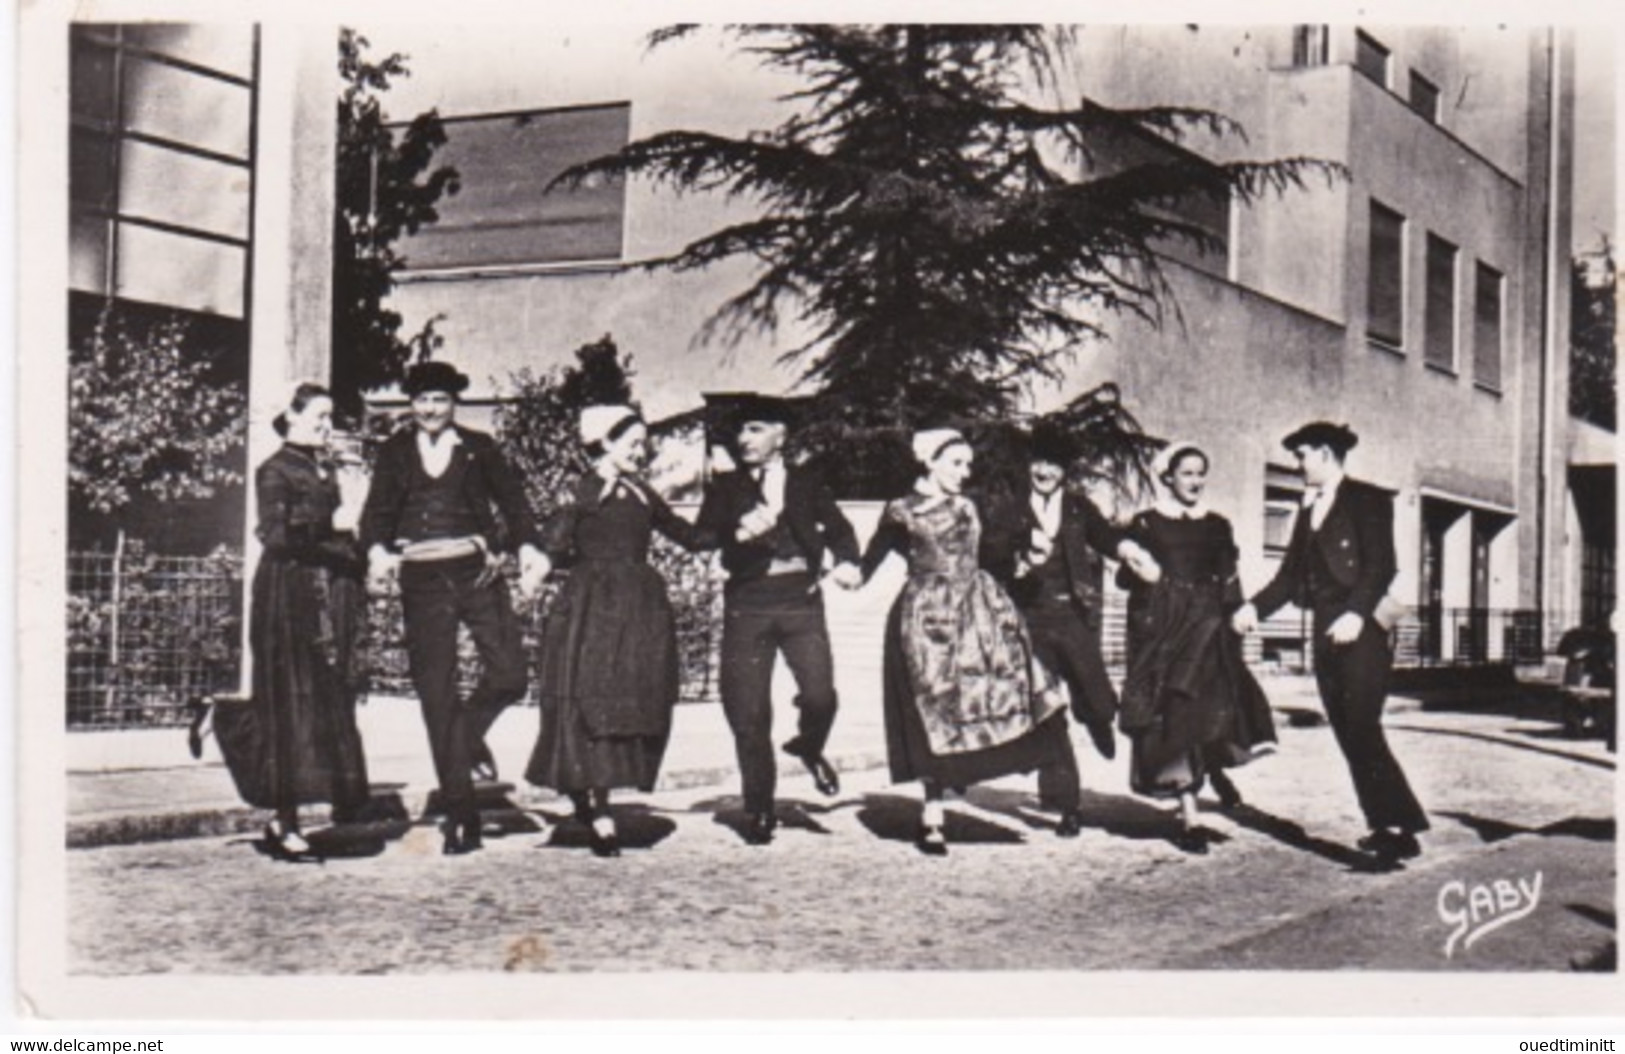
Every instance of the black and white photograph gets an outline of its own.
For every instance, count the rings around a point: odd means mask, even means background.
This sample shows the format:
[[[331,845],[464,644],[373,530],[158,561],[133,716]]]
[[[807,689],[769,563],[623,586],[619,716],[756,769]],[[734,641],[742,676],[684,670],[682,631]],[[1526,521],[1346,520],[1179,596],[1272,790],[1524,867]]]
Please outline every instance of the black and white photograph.
[[[1383,7],[1134,22],[1135,12],[837,9],[801,23],[735,6],[714,17],[480,6],[118,4],[28,6],[19,20],[18,990],[41,1018],[275,1018],[1480,1016],[1625,1015],[1617,964],[1616,29],[1561,5],[1511,21],[1423,21]]]

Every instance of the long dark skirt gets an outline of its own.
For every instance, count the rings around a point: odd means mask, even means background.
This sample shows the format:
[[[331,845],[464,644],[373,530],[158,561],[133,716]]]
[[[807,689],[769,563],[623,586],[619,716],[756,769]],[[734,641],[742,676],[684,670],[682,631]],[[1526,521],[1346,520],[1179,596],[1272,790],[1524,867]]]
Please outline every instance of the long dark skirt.
[[[368,801],[369,785],[355,710],[359,687],[356,669],[357,648],[365,613],[364,587],[359,579],[315,565],[269,557],[261,560],[253,579],[250,615],[250,643],[253,665],[251,700],[219,704],[213,721],[216,738],[239,793],[250,806],[280,809],[319,802],[352,809]]]
[[[585,561],[572,572],[549,614],[543,633],[540,680],[541,730],[525,774],[529,782],[566,792],[602,788],[654,789],[666,747],[679,684],[674,617],[662,577],[644,562],[628,560]]]
[[[1172,797],[1199,789],[1212,769],[1239,766],[1272,749],[1276,736],[1268,699],[1244,663],[1240,638],[1229,629],[1219,588],[1165,580],[1134,599],[1130,616],[1131,658],[1123,692],[1122,728],[1132,741],[1131,786],[1136,793],[1154,797]]]
[[[890,774],[894,782],[929,779],[948,787],[963,787],[1013,774],[1026,773],[1063,758],[1070,745],[1064,709],[1057,712],[1027,733],[997,746],[962,753],[936,754],[931,751],[928,735],[916,704],[900,638],[902,622],[902,604],[895,604],[887,621],[883,666],[883,714]]]

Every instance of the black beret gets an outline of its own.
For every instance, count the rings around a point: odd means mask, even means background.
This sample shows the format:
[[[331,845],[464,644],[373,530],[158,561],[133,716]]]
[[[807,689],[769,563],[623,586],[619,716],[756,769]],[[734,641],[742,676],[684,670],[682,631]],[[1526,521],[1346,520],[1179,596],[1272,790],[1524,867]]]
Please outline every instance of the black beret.
[[[1069,433],[1057,425],[1043,420],[1034,423],[1026,444],[1026,451],[1029,461],[1043,461],[1063,466],[1067,465],[1077,457],[1077,444]]]
[[[1358,437],[1348,426],[1325,421],[1315,421],[1302,426],[1283,439],[1282,444],[1289,451],[1295,452],[1300,446],[1327,447],[1340,457],[1357,445]]]
[[[444,392],[456,396],[466,390],[470,382],[468,377],[447,362],[429,361],[411,366],[402,384],[402,390],[409,397],[432,391]]]
[[[704,393],[708,420],[716,431],[724,433],[737,432],[745,423],[753,421],[784,424],[793,427],[798,421],[802,407],[799,400],[748,392]]]

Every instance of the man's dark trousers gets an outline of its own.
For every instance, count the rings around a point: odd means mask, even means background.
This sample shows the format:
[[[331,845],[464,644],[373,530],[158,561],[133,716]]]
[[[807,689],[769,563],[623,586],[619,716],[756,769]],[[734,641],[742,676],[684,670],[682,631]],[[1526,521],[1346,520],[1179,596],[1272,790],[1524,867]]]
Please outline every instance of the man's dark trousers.
[[[504,708],[522,698],[528,684],[519,622],[511,607],[507,586],[501,578],[480,584],[486,565],[483,555],[450,560],[404,563],[401,572],[404,625],[411,676],[421,703],[446,817],[455,821],[472,820],[476,814],[471,770],[484,736]],[[466,700],[458,699],[458,624],[467,625],[482,664],[481,678]]]
[[[735,739],[746,812],[769,813],[774,807],[776,767],[772,735],[772,677],[775,655],[781,651],[797,686],[798,734],[787,746],[793,751],[811,756],[823,755],[837,708],[830,643],[821,594],[812,574],[794,573],[730,583],[726,593],[719,680],[722,707]]]
[[[1333,645],[1324,633],[1332,617],[1316,615],[1314,655],[1316,681],[1329,722],[1349,768],[1362,812],[1373,831],[1390,827],[1412,832],[1429,829],[1426,816],[1388,745],[1381,722],[1392,662],[1387,631],[1368,618],[1359,637],[1350,645]]]
[[[1073,702],[1074,715],[1085,722],[1099,722],[1110,728],[1117,699],[1101,659],[1099,633],[1068,599],[1052,598],[1038,601],[1022,610],[1038,661],[1065,681]],[[1066,737],[1062,755],[1038,771],[1039,798],[1046,806],[1067,812],[1081,804],[1081,775],[1070,737]]]

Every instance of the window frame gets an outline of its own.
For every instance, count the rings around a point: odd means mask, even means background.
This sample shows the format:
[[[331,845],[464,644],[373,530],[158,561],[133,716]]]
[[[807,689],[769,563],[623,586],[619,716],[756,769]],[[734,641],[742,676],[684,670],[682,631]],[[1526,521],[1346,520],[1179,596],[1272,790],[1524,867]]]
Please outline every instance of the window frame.
[[[1405,332],[1408,319],[1407,274],[1407,246],[1409,238],[1409,220],[1404,214],[1372,197],[1368,199],[1366,324],[1365,333],[1368,342],[1386,350],[1403,354],[1405,350]],[[1394,249],[1395,278],[1392,284],[1395,312],[1393,331],[1379,330],[1376,324],[1376,269],[1379,262],[1376,242],[1377,220],[1380,213],[1397,221],[1397,236]]]
[[[1461,283],[1459,278],[1461,247],[1433,231],[1427,231],[1424,253],[1424,293],[1422,359],[1427,368],[1454,376],[1460,373],[1461,328],[1459,315]],[[1435,261],[1435,247],[1448,249],[1449,268],[1448,272],[1450,288],[1448,302],[1438,311],[1435,290]],[[1438,320],[1448,320],[1448,358],[1444,359],[1436,355],[1436,324]]]

